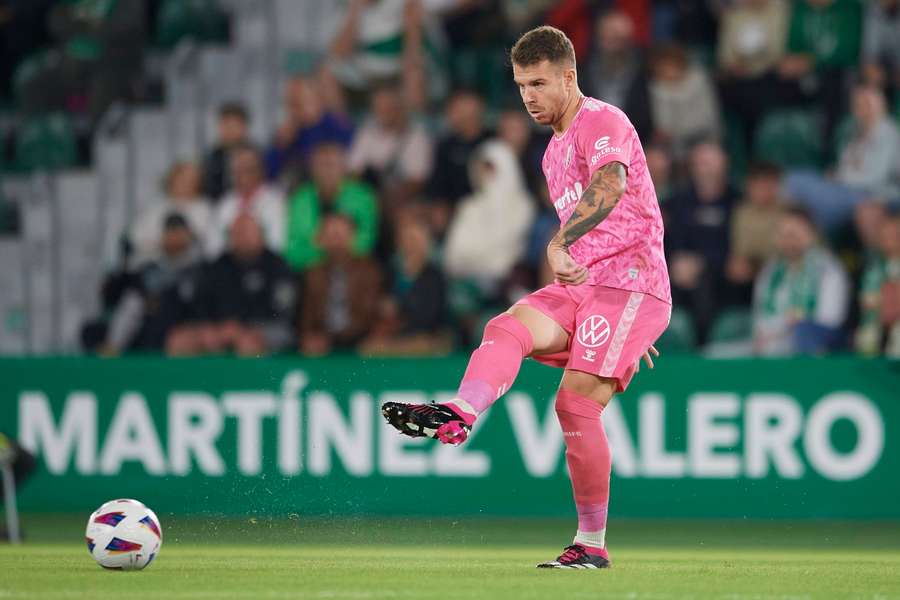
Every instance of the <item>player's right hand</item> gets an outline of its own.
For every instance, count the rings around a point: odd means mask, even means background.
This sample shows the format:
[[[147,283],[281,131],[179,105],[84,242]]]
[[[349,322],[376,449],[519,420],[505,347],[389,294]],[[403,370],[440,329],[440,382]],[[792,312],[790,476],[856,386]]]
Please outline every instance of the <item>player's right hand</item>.
[[[548,246],[547,255],[549,264],[555,276],[557,282],[564,285],[580,285],[586,281],[588,274],[587,268],[579,264],[572,258],[564,247],[553,242]]]

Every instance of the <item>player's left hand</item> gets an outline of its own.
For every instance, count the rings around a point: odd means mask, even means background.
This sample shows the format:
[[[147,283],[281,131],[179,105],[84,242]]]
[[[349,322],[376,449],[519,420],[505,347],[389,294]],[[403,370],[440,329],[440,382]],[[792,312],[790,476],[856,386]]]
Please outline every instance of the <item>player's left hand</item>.
[[[576,286],[586,282],[588,275],[588,271],[586,267],[577,263],[569,254],[565,248],[551,240],[551,242],[548,246],[547,255],[548,261],[557,282],[564,285],[571,285]]]
[[[643,359],[645,363],[649,368],[653,369],[654,367],[653,357],[659,357],[660,353],[655,347],[656,346],[651,345],[649,349],[643,355]]]

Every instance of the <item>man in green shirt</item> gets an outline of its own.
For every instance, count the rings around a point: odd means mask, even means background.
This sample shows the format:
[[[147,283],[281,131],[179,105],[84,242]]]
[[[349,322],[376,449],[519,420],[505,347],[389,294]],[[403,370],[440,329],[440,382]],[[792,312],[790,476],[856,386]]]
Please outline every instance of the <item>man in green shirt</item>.
[[[805,55],[812,61],[811,67],[817,70],[832,68],[847,68],[855,66],[858,62],[862,32],[862,9],[858,0],[795,0],[789,31],[788,50],[789,55]]]
[[[824,112],[824,139],[830,141],[837,123],[847,108],[846,78],[849,71],[858,64],[862,34],[862,8],[859,0],[794,0],[787,42],[787,53],[781,61],[778,72],[785,85],[782,93],[807,102],[813,101],[821,105]]]
[[[346,170],[346,157],[343,149],[338,143],[324,143],[316,147],[311,157],[311,181],[301,185],[289,200],[288,210],[287,237],[284,254],[291,267],[297,270],[303,270],[319,262],[322,257],[322,251],[315,240],[318,228],[324,214],[336,212],[346,215],[354,222],[356,231],[352,245],[354,253],[359,256],[369,255],[375,245],[378,228],[378,206],[376,196],[368,185],[349,179]]]

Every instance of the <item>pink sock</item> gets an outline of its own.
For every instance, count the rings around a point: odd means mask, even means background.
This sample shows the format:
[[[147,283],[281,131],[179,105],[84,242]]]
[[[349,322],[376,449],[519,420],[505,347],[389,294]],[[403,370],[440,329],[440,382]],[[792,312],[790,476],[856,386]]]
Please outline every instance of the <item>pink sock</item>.
[[[555,408],[564,436],[566,447],[566,459],[572,483],[578,519],[578,529],[573,543],[583,545],[589,553],[598,554],[608,558],[605,541],[611,467],[611,452],[601,419],[602,407],[599,403],[571,391],[560,389],[557,394]]]
[[[472,354],[468,366],[458,390],[456,398],[447,403],[471,426],[477,416],[486,410],[511,387],[518,373],[522,360],[531,353],[533,346],[532,336],[527,328],[513,316],[504,313],[490,320],[485,328],[482,343]]]

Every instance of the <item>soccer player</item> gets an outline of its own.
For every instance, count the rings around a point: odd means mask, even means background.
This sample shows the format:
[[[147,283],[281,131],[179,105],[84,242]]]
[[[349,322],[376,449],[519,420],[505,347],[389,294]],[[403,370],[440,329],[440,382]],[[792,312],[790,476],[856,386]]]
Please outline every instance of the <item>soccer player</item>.
[[[435,438],[444,443],[463,443],[477,418],[512,386],[523,359],[529,356],[542,363],[565,368],[554,405],[563,431],[578,520],[575,539],[557,559],[537,565],[546,568],[603,568],[611,565],[605,542],[611,466],[611,454],[600,416],[615,392],[624,392],[643,358],[652,369],[653,344],[667,327],[671,312],[670,288],[663,248],[663,225],[654,189],[639,138],[625,114],[616,107],[583,95],[578,88],[574,48],[563,32],[545,25],[524,33],[511,50],[513,73],[527,112],[538,124],[551,126],[555,133],[544,154],[543,171],[562,226],[546,249],[556,282],[529,295],[487,324],[480,347],[474,351],[455,398],[444,404],[385,403],[381,409],[388,422],[406,436]]]

